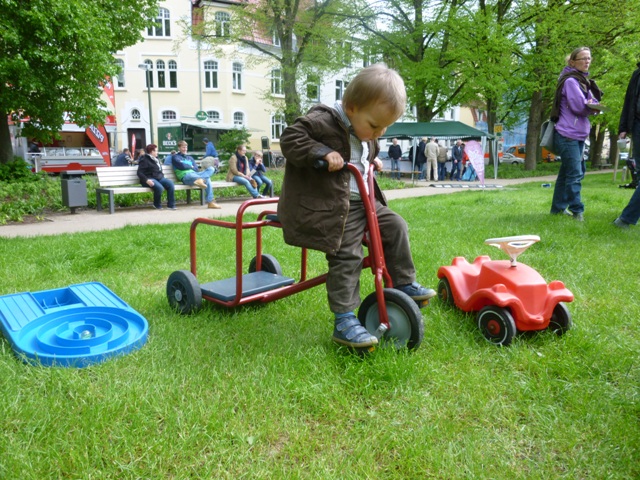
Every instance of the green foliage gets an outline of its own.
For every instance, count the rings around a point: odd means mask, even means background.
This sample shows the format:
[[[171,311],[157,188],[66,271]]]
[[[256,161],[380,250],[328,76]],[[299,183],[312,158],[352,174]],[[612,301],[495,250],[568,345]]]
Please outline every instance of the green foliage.
[[[0,164],[0,182],[13,182],[32,181],[38,178],[32,173],[30,164],[29,164],[23,159],[19,157],[14,157],[13,161],[4,164]]]
[[[45,175],[37,175],[31,174],[30,181],[0,181],[0,225],[10,222],[22,222],[25,216],[30,215],[41,217],[48,211],[58,211],[63,209],[61,197],[61,191],[59,179]]]
[[[637,294],[637,262],[632,258],[640,227],[623,232],[610,225],[631,194],[612,185],[610,174],[586,176],[583,192],[587,208],[585,223],[547,214],[553,190],[540,188],[539,182],[497,190],[472,189],[452,194],[392,201],[390,206],[408,221],[419,282],[435,288],[439,266],[451,264],[453,257],[507,259],[505,254],[483,242],[488,238],[519,234],[538,234],[542,239],[518,259],[536,269],[547,281],[560,280],[576,295],[568,305],[575,327],[561,338],[548,332],[518,336],[510,348],[496,348],[482,339],[473,316],[434,300],[424,311],[425,339],[414,353],[378,349],[363,359],[331,343],[331,317],[322,285],[269,304],[227,309],[206,302],[197,314],[182,317],[169,308],[164,287],[172,271],[189,268],[189,224],[132,226],[116,230],[47,237],[4,239],[0,243],[0,295],[47,290],[90,281],[101,281],[149,321],[149,340],[139,351],[84,369],[35,367],[22,364],[12,352],[8,341],[0,339],[0,452],[0,478],[34,480],[46,478],[127,478],[422,479],[632,479],[640,477],[640,430],[638,426],[640,374],[640,301]],[[198,230],[198,280],[203,283],[234,275],[234,231],[201,225]],[[298,278],[301,252],[284,244],[280,229],[263,228],[265,252],[276,256],[286,275]],[[327,264],[323,254],[309,252],[310,275],[325,273]],[[361,275],[363,297],[373,290],[373,276],[368,268]],[[242,268],[245,272],[252,255],[249,251]]]
[[[244,128],[230,130],[220,135],[216,146],[220,159],[228,159],[236,150],[238,146],[244,144],[249,152],[251,147],[248,142],[251,135],[247,129],[243,127]]]
[[[6,115],[12,113],[15,119],[29,117],[33,120],[24,130],[25,136],[46,139],[59,130],[67,113],[69,119],[81,125],[104,121],[106,103],[100,100],[101,92],[100,83],[108,76],[114,76],[119,70],[113,58],[113,53],[139,41],[143,30],[157,14],[157,0],[123,0],[115,2],[106,2],[78,0],[31,0],[27,2],[4,0],[0,9],[0,21],[3,33],[0,45],[0,114],[1,138],[9,138]],[[11,144],[3,141],[0,145],[0,163],[5,163],[11,159]]]
[[[273,96],[270,91],[260,92],[277,112],[283,113],[288,124],[293,124],[294,120],[303,113],[303,106],[308,104],[305,94],[298,91],[298,83],[309,75],[317,75],[321,72],[334,71],[345,66],[339,53],[345,39],[350,39],[351,33],[346,28],[339,13],[339,5],[351,3],[343,0],[325,0],[310,2],[300,2],[296,0],[257,0],[249,2],[231,3],[229,7],[232,17],[226,28],[216,19],[217,7],[204,8],[205,21],[192,28],[188,22],[183,22],[195,38],[201,39],[203,48],[208,49],[216,56],[235,55],[235,49],[224,49],[225,46],[240,44],[260,53],[249,58],[249,62],[263,64],[265,69],[279,69],[282,76],[283,95]],[[270,40],[275,37],[279,39],[280,44],[276,49]]]

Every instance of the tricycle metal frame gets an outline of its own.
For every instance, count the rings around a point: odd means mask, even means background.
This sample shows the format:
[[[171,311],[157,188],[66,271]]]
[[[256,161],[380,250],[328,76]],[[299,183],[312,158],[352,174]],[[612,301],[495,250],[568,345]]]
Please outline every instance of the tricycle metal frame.
[[[244,293],[249,274],[243,274],[243,239],[245,230],[256,229],[255,272],[261,272],[263,268],[263,252],[262,229],[266,227],[283,228],[274,209],[261,210],[256,221],[245,221],[244,216],[248,209],[252,207],[277,204],[279,197],[262,199],[251,199],[244,202],[239,206],[234,222],[219,219],[197,218],[192,222],[190,229],[190,272],[197,279],[197,231],[200,224],[235,230],[236,257],[235,262],[235,296],[227,300],[202,292],[202,299],[230,308],[255,302],[266,303],[281,299],[324,283],[327,278],[327,272],[308,279],[308,249],[301,248],[300,278],[288,284],[252,293]],[[386,266],[376,211],[376,205],[374,187],[374,170],[371,164],[368,174],[368,183],[366,187],[363,177],[355,166],[346,163],[346,168],[354,175],[362,198],[367,220],[364,242],[368,249],[368,254],[363,261],[363,269],[370,268],[374,276],[375,290],[377,301],[379,320],[379,335],[390,329],[389,318],[386,306],[384,289],[394,287]]]

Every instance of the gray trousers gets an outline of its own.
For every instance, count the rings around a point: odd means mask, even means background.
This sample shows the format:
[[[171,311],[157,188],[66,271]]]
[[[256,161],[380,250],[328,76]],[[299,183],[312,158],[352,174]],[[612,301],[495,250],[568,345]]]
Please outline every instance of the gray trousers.
[[[351,200],[349,212],[339,251],[334,255],[327,254],[326,257],[329,265],[326,286],[330,309],[334,313],[343,313],[354,311],[360,304],[360,277],[363,263],[364,251],[362,243],[366,222],[365,210],[362,202]],[[387,269],[394,286],[402,285],[414,282],[416,277],[415,267],[412,258],[408,233],[408,226],[402,217],[377,201],[376,208]]]

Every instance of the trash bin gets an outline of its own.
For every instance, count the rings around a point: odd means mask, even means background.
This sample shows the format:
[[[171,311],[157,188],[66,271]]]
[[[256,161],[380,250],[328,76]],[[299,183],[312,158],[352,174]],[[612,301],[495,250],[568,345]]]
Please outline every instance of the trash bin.
[[[88,205],[87,196],[86,182],[82,177],[86,171],[78,170],[62,172],[61,175],[62,204],[70,208],[72,215],[76,213],[75,209],[78,207],[83,207]]]

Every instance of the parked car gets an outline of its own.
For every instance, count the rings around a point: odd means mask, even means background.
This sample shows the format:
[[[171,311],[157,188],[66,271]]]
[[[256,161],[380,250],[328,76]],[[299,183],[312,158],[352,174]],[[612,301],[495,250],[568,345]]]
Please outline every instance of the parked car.
[[[520,164],[524,164],[524,158],[516,156],[513,154],[508,152],[503,154],[503,155],[499,160],[500,163],[510,163],[515,165]]]
[[[500,161],[502,163],[523,164],[525,159],[526,153],[526,148],[525,144],[520,144],[509,147],[505,152]],[[553,162],[558,160],[560,158],[550,152],[546,148],[542,148],[542,158],[543,162]]]

